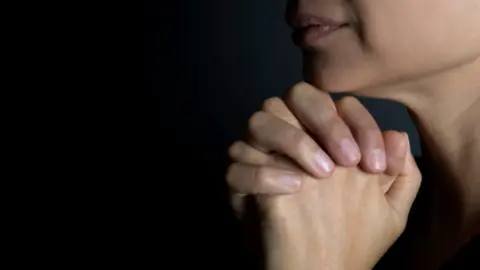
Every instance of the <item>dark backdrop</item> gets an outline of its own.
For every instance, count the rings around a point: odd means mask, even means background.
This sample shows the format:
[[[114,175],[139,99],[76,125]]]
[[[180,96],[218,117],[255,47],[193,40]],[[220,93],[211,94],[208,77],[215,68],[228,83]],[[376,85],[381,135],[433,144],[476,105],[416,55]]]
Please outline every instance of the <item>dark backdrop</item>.
[[[153,201],[159,206],[153,215],[160,218],[162,226],[167,226],[169,230],[160,230],[160,245],[169,236],[175,236],[176,241],[169,241],[168,249],[178,251],[182,254],[203,254],[201,258],[213,266],[225,260],[239,264],[235,258],[237,240],[231,232],[235,229],[233,219],[229,214],[223,177],[227,163],[226,149],[233,140],[242,137],[247,119],[260,105],[265,98],[280,95],[291,85],[301,80],[301,60],[299,51],[291,44],[289,30],[283,20],[284,1],[270,0],[266,1],[248,0],[235,1],[217,0],[203,0],[175,1],[145,1],[144,12],[144,103],[139,121],[140,144],[143,149],[144,164],[148,179],[159,184],[158,196]],[[407,130],[411,136],[414,152],[419,153],[418,136],[404,108],[391,102],[363,100],[383,129]]]

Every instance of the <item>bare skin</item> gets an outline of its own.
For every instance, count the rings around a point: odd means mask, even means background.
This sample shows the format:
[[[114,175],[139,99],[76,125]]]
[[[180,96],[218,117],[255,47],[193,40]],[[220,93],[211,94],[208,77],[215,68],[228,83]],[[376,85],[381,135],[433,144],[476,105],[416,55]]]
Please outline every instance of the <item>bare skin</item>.
[[[408,89],[391,91],[392,96],[385,92],[376,96],[387,98],[398,101],[406,105],[411,111],[424,142],[424,155],[430,159],[430,164],[438,180],[434,190],[440,197],[433,203],[438,211],[429,221],[437,228],[431,231],[432,235],[424,236],[435,240],[419,242],[427,246],[418,245],[418,256],[436,258],[437,262],[427,262],[437,267],[446,259],[450,257],[467,241],[472,237],[480,234],[480,169],[478,165],[480,160],[480,86],[480,58],[473,63],[462,67],[458,71],[440,75],[435,78],[425,80],[415,85],[404,85]],[[458,93],[454,93],[451,89],[462,89]],[[430,252],[431,256],[426,256],[426,251]]]
[[[301,190],[293,195],[277,196],[258,196],[258,200],[265,215],[264,220],[267,255],[267,267],[272,270],[291,269],[305,270],[310,269],[371,269],[398,237],[405,227],[409,210],[420,184],[421,177],[410,155],[405,155],[406,163],[400,174],[394,177],[383,174],[367,174],[355,167],[347,168],[337,168],[331,177],[320,180],[305,176]],[[408,153],[404,147],[404,154]]]
[[[386,165],[383,172],[365,173],[358,166],[344,167],[338,166],[327,175],[321,175],[319,179],[312,176],[317,170],[310,162],[321,149],[307,134],[304,128],[280,99],[271,99],[266,102],[263,110],[254,114],[250,121],[250,144],[243,142],[236,142],[230,149],[230,154],[235,163],[230,166],[227,180],[241,203],[243,194],[257,194],[257,199],[264,213],[265,239],[267,254],[267,268],[273,269],[370,269],[400,235],[405,227],[410,207],[420,186],[421,176],[410,152],[407,134],[394,131],[381,132],[373,119],[359,102],[353,98],[346,98],[333,105],[337,125],[352,130],[355,137],[362,143],[365,134],[377,134],[375,148],[380,144],[386,155]],[[325,100],[328,104],[329,96],[306,84],[301,84],[293,88],[289,96],[291,100]],[[295,194],[278,197],[272,197],[267,194],[289,194]],[[275,149],[278,154],[268,154],[270,149]],[[363,115],[362,121],[351,121],[358,118]],[[313,173],[309,173],[298,166],[302,166]]]
[[[473,223],[463,231],[462,227],[467,223],[462,221],[463,207],[462,203],[464,196],[459,188],[452,179],[443,177],[438,165],[432,164],[438,175],[435,179],[436,188],[432,191],[439,200],[434,200],[432,209],[425,213],[425,220],[422,222],[427,229],[418,233],[418,241],[415,245],[417,250],[413,252],[413,256],[419,258],[412,258],[413,265],[409,269],[435,269],[452,255],[476,231],[466,231],[471,228],[479,230],[477,226]],[[313,151],[304,151],[305,147],[301,145],[304,137],[308,136],[306,132],[302,135],[290,136],[278,138],[275,134],[282,133],[288,134],[293,132],[287,130],[288,125],[281,125],[278,120],[282,120],[300,133],[305,130],[293,113],[288,108],[282,100],[275,98],[267,101],[262,112],[278,119],[277,121],[268,121],[268,117],[263,116],[260,123],[255,123],[258,119],[258,113],[250,120],[252,133],[260,137],[250,144],[252,144],[267,152],[269,148],[288,150],[284,154],[291,158],[286,159],[276,154],[270,155],[244,143],[237,142],[230,148],[230,154],[235,161],[249,164],[286,169],[286,172],[302,172],[311,175],[306,165],[302,171],[297,165],[301,166],[301,160],[314,159]],[[357,130],[355,138],[363,138],[357,134],[380,134],[381,143],[372,143],[380,140],[374,136],[364,136],[374,141],[366,144],[367,145],[381,145],[385,147],[387,164],[384,174],[395,175],[401,166],[400,159],[394,157],[395,148],[402,142],[394,139],[385,140],[379,129],[372,131],[376,127],[369,121],[373,119],[362,114],[366,112],[358,107],[359,102],[352,98],[347,98],[337,102],[335,112],[343,116],[339,119],[357,117],[364,118],[363,120],[351,121],[342,121],[342,125],[348,126],[350,130]],[[277,170],[271,175],[268,170],[262,169],[263,173],[251,172],[244,174],[238,172],[246,171],[244,166],[242,170],[231,170],[230,173],[237,176],[230,179],[230,184],[243,194],[284,194],[297,191],[300,187],[300,183],[293,184],[282,181],[282,171]],[[302,97],[291,98],[295,95],[300,95],[307,99],[312,99],[310,90],[320,91],[302,83],[294,87],[293,94],[286,95],[291,99],[302,101]],[[302,114],[309,115],[330,114],[323,111],[326,107],[315,107],[301,106],[302,110],[314,110]],[[266,138],[272,139],[267,143],[268,147],[262,147],[258,145]],[[330,97],[318,93],[317,99]],[[365,146],[365,141],[357,140],[359,145],[364,144],[363,149],[367,149]],[[238,206],[242,197],[238,195],[236,198]],[[314,144],[313,149],[318,149],[321,147]],[[425,258],[433,258],[437,261],[430,261]],[[298,151],[289,155],[288,151]],[[353,123],[358,126],[349,127]],[[320,127],[329,125],[319,124]],[[335,170],[342,168],[338,165]],[[361,158],[368,158],[367,154]],[[248,138],[257,138],[252,135]],[[258,177],[249,177],[251,174]],[[286,104],[292,104],[289,100]],[[253,166],[257,169],[261,167]]]

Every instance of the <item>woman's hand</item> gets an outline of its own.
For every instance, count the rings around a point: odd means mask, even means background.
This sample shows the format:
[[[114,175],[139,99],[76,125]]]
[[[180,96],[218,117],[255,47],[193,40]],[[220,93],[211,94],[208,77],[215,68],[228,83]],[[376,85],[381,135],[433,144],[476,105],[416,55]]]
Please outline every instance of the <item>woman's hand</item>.
[[[274,168],[269,166],[253,165],[257,160],[246,163],[233,165],[227,177],[232,184],[232,179],[241,179],[262,191],[260,186],[254,184],[259,178],[261,183],[271,183],[280,179],[290,177],[296,178],[303,184],[295,194],[280,196],[274,196],[258,194],[256,197],[263,214],[263,223],[266,247],[267,268],[276,270],[287,269],[371,269],[404,230],[410,208],[421,182],[421,175],[410,152],[407,134],[389,131],[384,133],[385,144],[394,157],[403,161],[400,172],[396,175],[366,173],[356,167],[337,167],[332,176],[322,179],[316,179],[290,164],[285,165],[285,169]],[[243,187],[249,189],[248,184]]]
[[[421,176],[410,153],[407,135],[391,131],[382,133],[371,116],[355,98],[347,98],[336,104],[329,100],[334,107],[326,111],[329,116],[317,115],[310,106],[312,112],[304,112],[308,107],[304,104],[315,100],[330,103],[322,94],[318,95],[310,90],[320,91],[302,84],[289,94],[290,107],[297,106],[296,113],[308,118],[318,118],[317,123],[302,125],[284,103],[279,99],[271,99],[266,102],[262,112],[256,113],[250,122],[250,143],[238,142],[230,148],[230,156],[237,162],[230,166],[227,178],[230,185],[237,195],[256,194],[265,215],[267,256],[270,269],[308,269],[312,268],[339,269],[356,269],[373,267],[375,263],[402,232],[406,222],[409,210],[420,185]],[[327,154],[329,153],[337,163],[346,164],[346,152],[338,151],[352,138],[356,139],[362,154],[352,164],[359,164],[363,169],[338,167],[334,171],[334,164]],[[379,151],[385,152],[385,173],[371,162],[383,154],[371,154]],[[327,142],[320,141],[325,150],[305,131],[315,126],[317,130],[312,134],[320,134]],[[290,194],[294,195],[271,197],[264,194]],[[372,171],[378,174],[368,174],[363,171]]]
[[[278,98],[270,98],[264,104],[262,110],[255,113],[249,120],[248,133],[248,138],[246,142],[240,141],[233,144],[229,150],[230,157],[236,162],[230,168],[232,176],[239,175],[230,179],[230,185],[241,193],[250,194],[254,193],[269,194],[286,194],[295,192],[300,187],[300,183],[291,177],[275,177],[275,169],[306,172],[317,178],[323,178],[331,176],[337,165],[348,167],[359,165],[365,172],[378,173],[385,173],[389,175],[397,175],[403,165],[403,161],[394,154],[396,144],[395,137],[388,141],[393,145],[385,145],[384,137],[374,119],[363,105],[356,99],[352,97],[347,97],[335,103],[328,94],[305,83],[300,83],[291,88],[284,101]],[[236,174],[237,169],[247,167],[252,177],[246,177]],[[273,168],[258,170],[259,166],[267,166]]]
[[[397,133],[389,133],[386,138],[397,136],[405,142],[396,149],[403,152],[405,165],[399,175],[391,176],[384,174],[369,174],[355,167],[348,168],[338,167],[330,178],[322,179],[315,179],[307,175],[303,175],[303,185],[300,191],[292,195],[278,196],[256,195],[263,214],[263,225],[265,237],[267,265],[270,270],[293,269],[299,270],[308,269],[371,269],[400,235],[405,228],[410,208],[421,182],[421,176],[409,151],[406,135]]]

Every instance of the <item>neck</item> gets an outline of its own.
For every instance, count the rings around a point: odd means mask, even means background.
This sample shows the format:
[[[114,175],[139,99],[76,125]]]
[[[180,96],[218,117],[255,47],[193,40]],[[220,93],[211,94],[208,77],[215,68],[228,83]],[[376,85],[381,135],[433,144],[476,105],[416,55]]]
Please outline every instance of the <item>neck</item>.
[[[478,59],[468,64],[438,74],[427,79],[410,83],[383,91],[377,91],[363,94],[380,98],[390,99],[404,104],[410,111],[424,142],[423,148],[424,156],[430,157],[437,175],[442,177],[449,176],[445,180],[448,186],[456,185],[461,201],[463,226],[471,234],[479,234],[480,198],[480,57]]]

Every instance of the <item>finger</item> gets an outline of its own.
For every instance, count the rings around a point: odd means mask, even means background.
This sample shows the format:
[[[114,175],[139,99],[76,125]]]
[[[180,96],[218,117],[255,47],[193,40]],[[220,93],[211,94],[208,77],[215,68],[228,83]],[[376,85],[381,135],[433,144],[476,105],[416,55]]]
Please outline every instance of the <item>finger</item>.
[[[227,182],[230,187],[235,193],[246,194],[266,194],[271,195],[292,194],[299,190],[301,186],[301,174],[264,166],[260,166],[237,163],[233,163],[229,168],[226,176]]]
[[[265,166],[269,166],[280,169],[289,170],[289,171],[301,173],[303,170],[301,169],[292,162],[286,158],[282,156],[278,155],[268,155],[250,146],[244,142],[240,141],[234,143],[230,148],[230,156],[234,161],[251,165]],[[245,213],[246,194],[234,192],[231,192],[231,206],[237,218],[242,219]],[[265,194],[266,195],[277,195],[276,191],[275,193]]]
[[[374,118],[366,108],[361,104],[359,100],[354,97],[345,97],[335,103],[339,115],[350,129],[360,149],[362,158],[360,162],[360,165],[365,172],[376,173],[380,173],[385,171],[387,166],[385,148],[382,133]]]
[[[406,156],[408,152],[408,136],[405,132],[389,131],[385,131],[383,134],[383,140],[385,144],[387,161],[387,168],[385,173],[391,176],[396,176],[400,174],[404,168],[406,160]]]
[[[292,111],[302,124],[311,132],[315,135],[315,139],[320,142],[330,157],[335,160],[337,164],[344,166],[355,166],[359,163],[361,156],[359,148],[352,135],[350,130],[343,120],[339,117],[334,104],[330,96],[326,92],[316,89],[305,83],[299,83],[291,89],[286,97],[286,104]]]
[[[407,153],[405,156],[405,165],[400,172],[400,174],[394,182],[389,190],[386,195],[387,198],[394,209],[399,214],[401,218],[406,221],[412,205],[415,199],[421,184],[422,176],[420,171],[411,153],[410,144],[409,139],[407,134],[405,133],[407,147]]]
[[[273,97],[266,100],[262,106],[262,110],[275,116],[281,119],[295,127],[300,128],[298,129],[303,129],[302,125],[285,104],[283,100],[277,97]]]
[[[275,116],[300,129],[303,129],[301,124],[291,112],[285,104],[280,98],[276,97],[271,97],[264,101],[262,106],[262,110]],[[265,153],[269,153],[269,149],[266,148],[249,136],[249,143],[255,148]]]
[[[236,141],[228,148],[229,157],[236,162],[245,163],[255,165],[265,165],[271,163],[271,156],[253,147],[242,141]]]
[[[272,115],[261,110],[253,115],[249,122],[249,131],[252,137],[259,144],[271,150],[276,151],[289,157],[314,176],[322,178],[330,176],[334,168],[333,162],[318,145],[314,142],[312,138],[303,131]]]
[[[272,154],[272,152],[273,150],[266,147],[267,146],[262,145],[262,143],[257,141],[255,137],[250,133],[252,132],[247,132],[246,138],[246,142],[254,148],[263,153],[267,155]],[[250,120],[249,121],[250,123]]]
[[[406,148],[407,146],[405,138],[405,134],[397,131],[390,130],[382,133],[383,138],[386,149],[387,168],[384,173],[393,177],[382,178],[381,186],[384,193],[388,192],[388,191],[395,180],[403,169],[405,164],[405,155],[407,151]]]
[[[280,169],[284,169],[299,172],[303,171],[298,166],[286,157],[282,155],[276,154],[267,154],[257,149],[242,141],[237,141],[230,146],[229,151],[229,155],[232,160],[236,162],[243,163],[251,165],[268,166]]]

